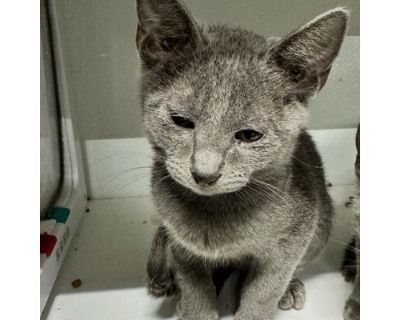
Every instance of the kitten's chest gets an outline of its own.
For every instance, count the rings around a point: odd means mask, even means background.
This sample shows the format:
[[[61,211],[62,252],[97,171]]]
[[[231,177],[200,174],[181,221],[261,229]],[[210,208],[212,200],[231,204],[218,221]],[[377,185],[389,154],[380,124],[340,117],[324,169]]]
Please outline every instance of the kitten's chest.
[[[207,214],[222,215],[219,217],[205,217],[203,213],[186,212],[176,215],[165,220],[165,224],[173,240],[182,247],[194,254],[201,257],[209,259],[235,259],[254,253],[267,244],[272,235],[273,231],[265,220],[267,216],[264,212],[258,211],[244,217],[224,215],[219,212],[207,212]]]
[[[173,242],[193,254],[200,257],[213,260],[216,259],[236,259],[243,255],[248,254],[249,246],[245,244],[245,241],[239,237],[235,231],[233,230],[228,234],[221,229],[219,233],[214,230],[205,228],[197,228],[190,231],[184,230],[180,227],[176,228],[176,226],[167,224],[166,225]]]

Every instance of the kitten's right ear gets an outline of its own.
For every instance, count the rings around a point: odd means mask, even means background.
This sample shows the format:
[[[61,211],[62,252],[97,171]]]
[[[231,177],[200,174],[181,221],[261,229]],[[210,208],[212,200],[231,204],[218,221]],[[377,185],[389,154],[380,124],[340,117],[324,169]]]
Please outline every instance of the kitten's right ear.
[[[142,60],[145,66],[149,68],[159,64],[164,64],[176,59],[186,56],[196,49],[200,38],[197,30],[196,25],[184,8],[177,0],[137,0],[138,24],[136,38],[136,43]]]

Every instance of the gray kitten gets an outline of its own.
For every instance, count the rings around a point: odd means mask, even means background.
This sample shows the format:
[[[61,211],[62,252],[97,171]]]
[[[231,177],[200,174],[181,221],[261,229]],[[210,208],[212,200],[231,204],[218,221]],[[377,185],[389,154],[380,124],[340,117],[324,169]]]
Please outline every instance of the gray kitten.
[[[241,270],[245,277],[241,287],[240,305],[235,315],[236,320],[272,319],[279,306],[283,309],[302,309],[305,297],[304,285],[297,279],[297,272],[307,263],[319,255],[329,236],[333,214],[331,200],[326,190],[322,162],[313,142],[305,130],[308,114],[307,101],[324,86],[333,62],[338,53],[345,34],[348,16],[347,10],[340,8],[326,13],[279,41],[269,41],[253,32],[222,26],[200,26],[191,17],[183,6],[176,0],[137,0],[139,22],[136,40],[142,63],[142,99],[145,129],[155,153],[152,175],[152,187],[154,199],[162,219],[162,225],[156,235],[149,261],[150,292],[160,295],[175,291],[175,283],[179,291],[177,312],[180,319],[218,319],[215,273],[224,268],[235,268]]]
[[[357,176],[358,188],[358,192],[354,200],[354,211],[356,215],[356,234],[352,242],[348,245],[342,269],[346,279],[353,282],[354,284],[352,293],[346,302],[344,313],[344,320],[360,320],[360,204],[360,195],[359,191],[360,175],[360,124],[357,130],[356,139],[357,155],[355,163],[355,171]]]

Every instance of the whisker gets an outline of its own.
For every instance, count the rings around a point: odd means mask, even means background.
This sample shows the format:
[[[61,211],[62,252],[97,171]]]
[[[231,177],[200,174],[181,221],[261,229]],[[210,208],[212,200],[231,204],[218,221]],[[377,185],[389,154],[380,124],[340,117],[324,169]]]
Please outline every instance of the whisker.
[[[302,164],[309,167],[314,168],[323,169],[323,166],[316,166],[306,163],[292,155],[292,158]]]
[[[149,178],[150,176],[150,174],[142,174],[144,175],[140,175],[136,176],[134,180],[130,180],[126,183],[122,184],[121,186],[117,187],[117,190],[120,191],[133,184],[145,178]]]
[[[251,181],[255,182],[254,186],[257,186],[261,188],[265,188],[267,190],[272,192],[288,205],[289,205],[288,201],[281,195],[285,193],[284,192],[278,188],[264,181],[263,181],[256,179],[253,178]]]
[[[128,174],[131,172],[135,172],[136,170],[145,169],[150,169],[153,167],[149,166],[142,166],[140,167],[132,167],[124,169],[118,173],[114,174],[113,174],[105,179],[102,183],[101,181],[102,186],[113,181],[115,179],[123,175]]]
[[[329,240],[342,245],[343,246],[348,248],[352,251],[356,253],[360,253],[360,250],[354,247],[349,245],[350,244],[346,242],[336,238],[332,236],[330,236]]]
[[[275,199],[273,198],[271,198],[271,194],[267,192],[271,190],[260,188],[260,186],[256,185],[249,185],[249,189],[253,192],[258,196],[265,200],[272,201]]]
[[[252,178],[252,180],[258,182],[258,183],[267,185],[267,186],[272,188],[283,194],[285,193],[280,189],[275,186],[264,181],[262,181],[258,179]]]
[[[165,175],[160,179],[157,181],[156,182],[153,186],[156,186],[169,177],[170,177],[169,173],[165,173],[167,174]]]

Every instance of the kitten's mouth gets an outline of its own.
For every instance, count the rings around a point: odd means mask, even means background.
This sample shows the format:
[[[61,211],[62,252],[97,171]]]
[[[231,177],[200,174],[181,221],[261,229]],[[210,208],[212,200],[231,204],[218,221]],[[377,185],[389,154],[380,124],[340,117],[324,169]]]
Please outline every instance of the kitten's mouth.
[[[199,195],[206,196],[213,196],[225,193],[227,192],[223,192],[219,191],[214,189],[216,188],[208,187],[190,187],[191,190],[195,193]],[[215,190],[212,190],[213,189]]]

